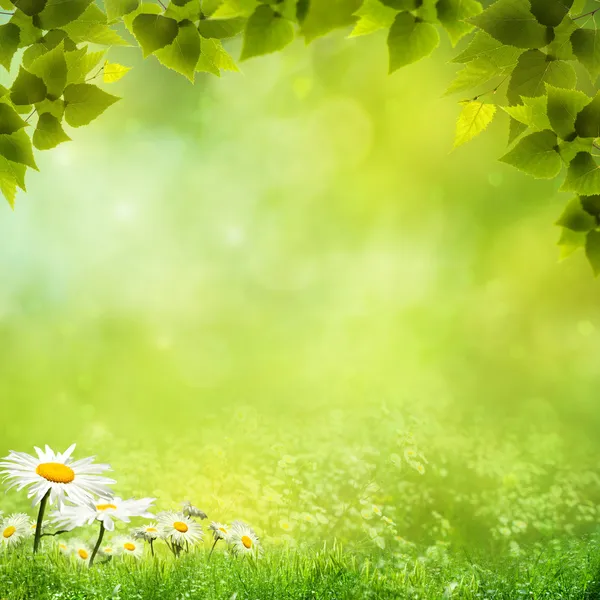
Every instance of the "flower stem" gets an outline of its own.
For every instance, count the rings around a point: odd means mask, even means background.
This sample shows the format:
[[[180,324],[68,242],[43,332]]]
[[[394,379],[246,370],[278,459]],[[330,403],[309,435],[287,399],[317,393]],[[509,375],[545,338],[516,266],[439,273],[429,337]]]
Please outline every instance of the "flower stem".
[[[40,543],[42,535],[42,528],[44,515],[48,499],[50,495],[50,488],[43,497],[41,501],[37,519],[34,541],[33,554],[37,553]]]
[[[210,559],[212,555],[216,545],[218,542],[220,538],[216,538],[214,542],[211,549],[208,557],[208,561],[206,562],[210,561]]]
[[[92,567],[96,556],[98,552],[104,536],[105,530],[104,522],[100,520],[100,530],[99,535],[97,541],[90,558],[89,565],[90,569]]]
[[[149,542],[151,551],[151,556],[154,557],[155,557],[154,547],[153,546],[154,541],[152,538]]]

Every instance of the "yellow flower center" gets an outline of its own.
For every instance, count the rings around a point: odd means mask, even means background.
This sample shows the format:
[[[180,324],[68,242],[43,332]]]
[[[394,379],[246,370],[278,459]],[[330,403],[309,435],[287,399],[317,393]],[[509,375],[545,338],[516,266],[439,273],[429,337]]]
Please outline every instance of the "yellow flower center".
[[[157,531],[157,529],[153,527],[148,527],[146,530],[146,532],[151,533],[156,533]]]
[[[126,550],[131,552],[134,551],[136,549],[135,545],[132,543],[128,542],[124,544],[125,551]]]
[[[252,541],[250,537],[246,535],[245,535],[241,537],[241,541],[245,548],[250,549],[252,546]]]
[[[12,526],[8,526],[3,532],[3,536],[6,540],[7,539],[13,536],[16,531],[16,527]]]
[[[96,505],[97,510],[100,511],[104,511],[110,509],[116,510],[117,508],[117,506],[113,504],[108,503],[106,504],[100,504]]]
[[[87,560],[89,556],[88,552],[84,549],[79,549],[78,552],[79,557],[83,560]]]
[[[189,528],[187,524],[183,522],[179,521],[178,521],[174,523],[173,524],[174,529],[181,533],[185,533],[187,532]]]
[[[55,483],[61,483],[65,484],[73,482],[75,478],[75,472],[69,467],[61,463],[51,463],[43,463],[38,465],[36,469],[37,474],[48,481]]]
[[[220,527],[219,529],[222,533],[226,534],[228,533],[226,529],[224,527]]]

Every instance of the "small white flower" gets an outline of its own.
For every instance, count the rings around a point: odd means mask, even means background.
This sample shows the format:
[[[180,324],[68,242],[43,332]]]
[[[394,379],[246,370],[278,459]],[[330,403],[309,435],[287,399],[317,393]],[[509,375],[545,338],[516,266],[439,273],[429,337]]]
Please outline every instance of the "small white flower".
[[[260,543],[258,537],[252,528],[246,524],[240,521],[234,521],[231,527],[228,541],[233,553],[238,555],[251,554],[258,555],[261,551]]]
[[[203,532],[201,526],[190,518],[182,513],[170,511],[161,513],[157,517],[159,527],[159,531],[162,538],[170,542],[179,546],[183,546],[186,542],[193,545],[202,541],[203,537]]]
[[[183,514],[190,517],[199,518],[202,520],[208,518],[205,512],[198,508],[194,506],[188,501],[183,503]]]
[[[17,513],[5,518],[0,524],[0,546],[5,547],[12,547],[17,545],[32,535],[31,525],[31,521],[27,514]]]
[[[115,542],[115,546],[120,554],[123,556],[130,556],[136,559],[141,559],[143,552],[143,544],[136,540],[132,537],[121,537]]]
[[[229,535],[230,529],[228,525],[222,523],[216,522],[210,522],[209,528],[212,532],[215,543],[218,540],[223,540],[227,541]]]
[[[91,556],[91,550],[89,546],[79,540],[71,540],[70,546],[72,551],[72,555],[75,561],[79,564],[85,565],[89,564],[89,560]]]
[[[132,530],[132,536],[136,539],[140,539],[149,542],[156,540],[159,536],[159,528],[158,523],[152,522],[146,525],[138,527]]]
[[[61,509],[52,513],[51,518],[57,527],[65,529],[69,531],[86,524],[91,524],[97,520],[103,524],[107,531],[114,531],[114,519],[129,523],[131,518],[137,517],[152,518],[154,515],[148,511],[155,500],[151,498],[122,500],[119,496],[75,506],[63,505]]]
[[[32,498],[34,507],[49,493],[49,503],[61,506],[65,497],[77,504],[82,504],[93,499],[94,495],[103,497],[110,494],[109,485],[114,484],[114,480],[101,476],[102,473],[110,469],[109,465],[101,464],[94,464],[94,457],[74,461],[71,455],[75,447],[74,443],[63,453],[56,453],[46,444],[45,450],[35,447],[37,457],[21,452],[12,451],[0,463],[0,473],[9,484],[8,489],[16,486],[18,491],[28,487],[28,498]]]

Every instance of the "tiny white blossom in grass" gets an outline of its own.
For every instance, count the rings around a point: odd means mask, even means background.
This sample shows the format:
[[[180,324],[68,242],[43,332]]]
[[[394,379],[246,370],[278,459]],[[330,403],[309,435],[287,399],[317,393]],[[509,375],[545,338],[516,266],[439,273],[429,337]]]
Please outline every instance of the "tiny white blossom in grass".
[[[279,525],[282,530],[288,532],[293,530],[293,524],[289,521],[286,519],[282,519],[279,521]]]
[[[131,537],[132,536],[126,537],[121,537],[115,542],[115,546],[120,554],[123,556],[129,556],[137,560],[141,559],[143,552],[143,544]]]
[[[58,540],[55,545],[55,546],[61,554],[65,555],[69,555],[71,552],[71,547],[69,543],[63,540]]]
[[[188,501],[183,503],[183,514],[187,516],[195,518],[199,518],[203,520],[208,518],[205,512],[198,508],[194,506]]]
[[[56,453],[46,444],[45,450],[35,447],[37,457],[25,453],[12,451],[0,463],[0,473],[8,484],[8,490],[16,486],[18,491],[28,487],[28,498],[32,498],[34,506],[38,504],[47,496],[50,504],[57,503],[60,507],[66,498],[77,504],[82,504],[90,500],[95,496],[108,496],[110,491],[108,486],[114,484],[114,480],[101,476],[102,473],[110,469],[109,465],[101,464],[94,464],[94,457],[87,458],[75,461],[71,455],[75,448],[75,443],[63,453]]]
[[[209,524],[209,528],[213,534],[213,538],[215,542],[219,540],[227,540],[229,535],[229,531],[230,529],[228,525],[218,522],[212,522]]]
[[[108,556],[112,556],[116,554],[116,549],[114,545],[110,543],[104,545],[100,548],[100,552],[104,555],[108,557]]]
[[[84,565],[88,565],[91,554],[91,550],[89,546],[79,540],[72,540],[70,546],[72,550],[72,556],[76,563]]]
[[[155,517],[149,510],[156,499],[146,498],[139,500],[132,499],[124,500],[119,497],[112,497],[75,506],[63,505],[60,510],[52,513],[51,518],[56,527],[71,530],[86,524],[90,525],[96,520],[102,523],[107,531],[114,531],[114,519],[129,523],[131,518],[137,517],[150,518]]]
[[[256,556],[261,552],[261,548],[258,536],[250,526],[240,521],[234,521],[232,524],[228,540],[228,542],[233,553],[237,555],[241,555],[252,554]]]
[[[31,521],[28,515],[20,513],[16,513],[4,519],[0,524],[0,545],[4,547],[13,547],[19,544],[24,540],[32,536],[33,532],[31,528]]]
[[[157,514],[157,519],[159,527],[160,537],[178,546],[182,546],[187,543],[193,545],[202,541],[203,537],[203,532],[201,526],[190,518],[181,512],[169,511]]]
[[[159,528],[158,523],[154,522],[132,529],[132,536],[136,539],[140,539],[149,542],[156,540],[159,536]]]

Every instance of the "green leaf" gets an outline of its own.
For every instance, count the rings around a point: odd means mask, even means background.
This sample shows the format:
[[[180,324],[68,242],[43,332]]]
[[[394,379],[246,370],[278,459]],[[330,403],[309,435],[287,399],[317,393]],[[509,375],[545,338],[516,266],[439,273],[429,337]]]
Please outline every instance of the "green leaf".
[[[524,172],[537,178],[551,179],[558,175],[562,166],[562,161],[558,152],[557,143],[557,137],[555,133],[548,130],[533,133],[525,137],[508,153],[501,158],[501,161],[511,165]]]
[[[24,130],[22,129],[12,134],[0,134],[0,155],[10,161],[28,166],[37,170],[37,166],[33,156],[31,140]]]
[[[523,49],[505,45],[483,31],[478,31],[473,38],[467,48],[451,61],[458,63],[467,63],[478,58],[485,59],[500,68],[509,67],[513,67],[516,63],[519,56],[523,53]]]
[[[378,0],[366,0],[355,14],[358,19],[349,37],[356,37],[373,33],[379,30],[391,27],[396,15],[396,10],[384,5]]]
[[[545,51],[548,54],[559,60],[576,60],[573,50],[571,41],[571,37],[574,31],[578,29],[577,23],[567,16],[560,25],[554,29],[555,36],[553,40],[548,46]]]
[[[496,113],[496,106],[492,104],[487,104],[477,101],[462,102],[463,107],[457,123],[454,148],[458,147],[474,138],[486,129],[493,119]]]
[[[11,18],[9,22],[19,27],[20,33],[19,48],[26,47],[37,42],[43,37],[43,31],[34,25],[32,17],[28,16],[18,9]]]
[[[571,255],[580,248],[585,246],[586,237],[586,233],[575,232],[566,228],[562,228],[561,235],[558,244],[560,248],[560,259],[563,260]]]
[[[25,190],[25,180],[26,166],[22,164],[10,161],[1,156],[0,157],[0,191],[5,197],[11,206],[14,208],[17,186],[24,190]]]
[[[33,104],[42,100],[46,97],[47,90],[44,81],[39,77],[28,72],[21,66],[19,72],[11,88],[11,100],[14,105],[28,105]]]
[[[562,158],[565,163],[568,164],[576,157],[579,152],[592,152],[593,140],[576,137],[576,138],[570,141],[559,141],[559,150]]]
[[[91,84],[84,83],[80,84],[71,84],[66,87],[64,94],[64,98],[66,103],[65,112],[65,119],[68,124],[74,127],[86,125],[103,113],[106,109],[118,100],[119,98],[105,92],[97,86]]]
[[[531,98],[522,97],[523,105],[505,106],[501,108],[510,115],[514,119],[534,131],[541,131],[547,129],[553,129],[547,115],[547,98],[543,96]]]
[[[258,3],[257,0],[221,0],[221,3],[215,11],[207,14],[212,14],[213,17],[217,19],[227,19],[241,17],[249,17],[255,10]]]
[[[42,55],[31,63],[29,70],[32,74],[36,75],[42,79],[46,86],[47,94],[49,96],[57,97],[61,96],[66,84],[67,76],[67,67],[63,43],[61,42],[59,45]]]
[[[88,42],[101,45],[114,46],[118,46],[129,45],[118,33],[108,26],[107,21],[107,16],[100,10],[96,4],[91,4],[79,18],[63,28],[76,43],[83,43]]]
[[[362,0],[310,0],[307,14],[303,19],[299,19],[302,23],[302,33],[308,42],[326,34],[335,29],[354,25],[357,20],[355,14],[362,4]]]
[[[26,15],[31,17],[38,14],[43,11],[46,5],[47,0],[13,0],[13,4],[21,11]]]
[[[579,152],[571,162],[569,166],[566,179],[560,191],[571,192],[587,196],[600,194],[600,170],[591,154],[587,152]]]
[[[39,25],[42,29],[47,30],[59,28],[79,18],[94,0],[48,0],[44,9],[39,15]]]
[[[483,9],[480,2],[476,0],[438,0],[437,5],[437,17],[447,32],[453,46],[473,29],[473,25],[467,22],[468,18],[475,16],[481,13]]]
[[[573,0],[530,0],[531,4],[531,12],[541,24],[550,27],[557,27],[567,15],[573,4]]]
[[[1,101],[0,106],[0,134],[11,134],[26,126],[27,124],[11,106]]]
[[[499,69],[492,63],[484,58],[480,58],[467,63],[463,69],[459,72],[444,94],[449,95],[455,93],[475,88],[488,82],[495,77],[503,75],[505,69]]]
[[[283,18],[267,5],[260,5],[250,17],[247,22],[244,33],[244,42],[241,56],[241,60],[245,60],[252,57],[271,53],[280,50],[293,41],[294,37],[294,28],[291,22]]]
[[[200,20],[198,28],[201,36],[205,38],[225,39],[235,36],[243,30],[247,20],[244,18],[233,18],[231,19],[206,19]]]
[[[531,12],[531,6],[528,0],[498,0],[479,15],[471,18],[469,21],[502,43],[522,48],[542,48],[552,41],[553,32],[540,24]]]
[[[600,74],[600,35],[596,29],[577,29],[571,36],[571,40],[573,52],[579,61],[588,71],[594,83]]]
[[[35,109],[38,115],[48,113],[54,116],[59,120],[62,121],[64,115],[65,105],[64,100],[61,98],[54,100],[50,100],[46,99],[39,103],[35,103]]]
[[[584,108],[577,115],[575,122],[575,130],[578,136],[584,138],[596,138],[600,137],[600,93],[599,91],[590,103],[588,98],[589,104]]]
[[[392,73],[403,66],[413,63],[429,55],[439,45],[439,34],[433,25],[418,20],[411,14],[407,12],[401,12],[397,16],[389,32],[388,38],[389,58],[389,72]]]
[[[104,5],[107,15],[108,21],[113,21],[136,10],[139,6],[141,0],[104,0]]]
[[[545,84],[548,83],[556,87],[565,88],[571,88],[575,87],[577,79],[575,71],[571,65],[564,61],[554,60],[543,52],[534,49],[524,52],[519,58],[510,80],[507,92],[507,96],[512,105],[518,103],[522,96],[533,97],[542,96],[545,92]]]
[[[600,232],[595,230],[587,232],[585,248],[586,255],[596,277],[600,274]]]
[[[106,54],[105,50],[88,53],[85,46],[74,51],[66,53],[65,57],[68,69],[67,74],[67,84],[76,83],[84,83],[86,78],[91,71],[98,66]]]
[[[53,115],[49,113],[45,113],[39,116],[37,125],[32,138],[34,146],[40,150],[44,150],[53,148],[63,142],[71,141],[64,131],[59,120]]]
[[[558,225],[569,229],[576,232],[585,232],[589,231],[597,226],[596,219],[583,208],[582,203],[579,196],[575,196],[569,202],[566,207],[561,216],[556,223]]]
[[[179,28],[176,20],[159,15],[143,14],[139,14],[133,21],[132,26],[133,32],[137,40],[142,48],[144,57],[146,57],[159,49],[171,44],[177,36]]]
[[[103,69],[103,81],[106,83],[113,83],[118,81],[124,77],[131,69],[130,67],[123,66],[117,63],[111,63],[107,61],[106,62]]]
[[[172,0],[168,5],[166,10],[163,16],[175,19],[178,23],[184,20],[188,20],[196,23],[201,17],[201,11],[200,0],[188,0],[188,2],[181,4]]]
[[[200,58],[196,66],[196,70],[200,72],[208,72],[220,77],[220,70],[233,71],[239,71],[231,56],[224,50],[220,41],[216,39],[207,39],[201,38],[201,51]]]
[[[13,23],[10,22],[0,26],[0,63],[6,70],[10,70],[12,59],[19,46],[20,40],[20,28]]]
[[[189,21],[184,21],[179,24],[179,30],[177,35],[172,43],[156,51],[155,54],[158,60],[164,65],[183,75],[193,82],[196,68],[200,55],[201,47],[200,36],[195,25]]]
[[[579,112],[590,102],[590,98],[585,94],[577,90],[558,88],[547,84],[548,99],[547,106],[547,112],[551,127],[562,139],[566,139],[572,136],[575,132],[575,120]]]

